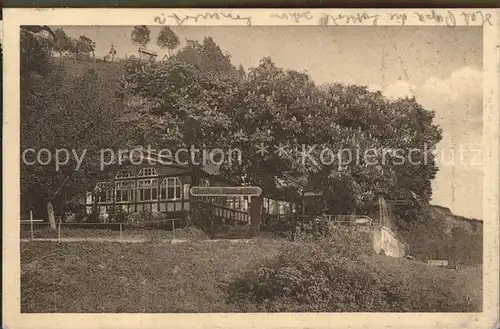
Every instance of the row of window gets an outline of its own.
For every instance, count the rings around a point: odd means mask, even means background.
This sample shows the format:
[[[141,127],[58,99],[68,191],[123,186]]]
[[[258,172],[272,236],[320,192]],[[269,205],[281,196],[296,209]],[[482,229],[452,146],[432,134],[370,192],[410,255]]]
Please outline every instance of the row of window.
[[[158,189],[158,179],[141,179],[136,181],[115,181],[115,188],[110,188],[110,184],[106,182],[98,183],[97,188],[99,190],[96,196],[99,203],[106,203],[113,202],[113,195],[115,202],[148,201],[165,200],[181,200],[183,195],[181,180],[177,177],[167,177],[162,180]]]
[[[110,189],[110,183],[106,182],[98,183],[97,189],[100,189],[96,196],[98,203],[110,203],[114,201],[118,203],[134,202],[136,201],[181,200],[183,197],[182,183],[178,177],[164,177],[158,187],[158,178],[140,179],[136,181],[115,181],[115,187]],[[244,197],[223,197],[223,201],[216,197],[207,196],[200,198],[207,202],[225,204],[226,207],[245,211],[248,210],[248,200]],[[263,204],[264,212],[270,214],[284,214],[293,212],[293,205],[288,202],[263,198]],[[142,168],[138,175],[153,176],[158,174],[155,168]],[[128,171],[122,170],[119,177],[124,178],[129,178],[134,177]],[[208,180],[202,180],[199,186],[210,186]]]

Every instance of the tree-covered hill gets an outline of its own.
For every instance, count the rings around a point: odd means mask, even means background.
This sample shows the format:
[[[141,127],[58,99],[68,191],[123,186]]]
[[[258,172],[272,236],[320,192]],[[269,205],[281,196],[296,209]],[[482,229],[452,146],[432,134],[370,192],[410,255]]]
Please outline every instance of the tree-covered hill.
[[[447,208],[435,205],[426,208],[426,218],[415,225],[405,232],[404,236],[410,247],[409,253],[421,260],[436,259],[443,259],[447,260],[452,264],[460,264],[471,265],[482,264],[483,260],[483,222],[479,220],[467,218],[455,215]]]

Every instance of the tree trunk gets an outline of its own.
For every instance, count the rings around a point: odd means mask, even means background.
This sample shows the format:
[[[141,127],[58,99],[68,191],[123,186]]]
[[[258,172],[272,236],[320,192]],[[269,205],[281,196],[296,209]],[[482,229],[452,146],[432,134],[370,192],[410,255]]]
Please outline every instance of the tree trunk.
[[[252,235],[256,235],[260,228],[261,220],[262,196],[252,196],[250,206],[250,219],[251,225],[250,230]]]
[[[48,201],[47,204],[47,211],[49,223],[50,229],[55,230],[56,230],[56,224],[54,212],[53,206],[51,201]]]

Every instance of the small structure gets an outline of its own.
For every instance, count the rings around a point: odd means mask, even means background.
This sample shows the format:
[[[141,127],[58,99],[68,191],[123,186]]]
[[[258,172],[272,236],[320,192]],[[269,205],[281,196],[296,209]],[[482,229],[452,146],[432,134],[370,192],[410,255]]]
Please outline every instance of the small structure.
[[[402,237],[397,231],[395,225],[393,224],[392,209],[395,205],[405,205],[408,203],[404,200],[395,200],[387,199],[388,195],[383,191],[378,191],[378,221],[373,223],[372,232],[372,247],[378,254],[383,250],[383,254],[388,256],[400,258],[405,257],[408,246]]]
[[[56,35],[51,28],[47,26],[35,25],[29,26],[25,25],[20,27],[21,35],[28,35],[36,40],[41,45],[43,50],[47,53],[48,56],[51,56],[51,49],[50,44],[54,43],[56,39]]]
[[[158,56],[156,53],[150,52],[146,50],[143,48],[139,48],[138,50],[139,54],[139,58],[144,60],[155,61],[157,56]]]
[[[429,266],[444,267],[448,266],[448,261],[446,260],[428,260],[427,263]]]
[[[55,41],[56,37],[56,36],[52,29],[48,26],[32,25],[34,26],[21,26],[21,31],[25,33],[28,33],[40,39],[44,40]]]

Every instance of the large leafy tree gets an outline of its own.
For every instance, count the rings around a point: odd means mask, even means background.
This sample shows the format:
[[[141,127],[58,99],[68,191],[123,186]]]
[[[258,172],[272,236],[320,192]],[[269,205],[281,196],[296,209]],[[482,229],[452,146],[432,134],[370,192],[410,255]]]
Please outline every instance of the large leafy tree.
[[[83,35],[81,35],[78,40],[77,43],[80,50],[82,52],[86,54],[92,53],[93,58],[95,58],[95,49],[96,45],[95,42],[91,39]]]
[[[69,38],[69,42],[68,49],[75,57],[75,59],[78,59],[80,55],[85,54],[87,57],[92,51],[93,57],[94,59],[95,57],[95,53],[94,55],[95,47],[95,42],[89,38],[83,35],[82,35],[78,38]]]
[[[237,69],[232,65],[230,55],[224,53],[222,49],[215,42],[212,37],[205,37],[203,43],[197,41],[187,40],[186,45],[175,57],[181,61],[191,63],[198,69],[206,71],[230,74],[237,74]]]
[[[23,206],[30,207],[45,203],[47,216],[52,228],[55,228],[54,208],[89,189],[101,173],[99,160],[100,150],[119,146],[127,136],[128,128],[122,119],[123,107],[121,100],[115,96],[114,91],[106,86],[92,68],[80,76],[68,73],[71,68],[66,68],[63,62],[57,65],[50,60],[48,51],[43,51],[42,45],[28,37],[21,40],[21,61],[27,65],[21,67],[21,152],[31,148],[37,152],[42,148],[50,151],[54,157],[57,149],[67,150],[69,156],[65,162],[66,156],[60,151],[61,160],[66,163],[56,170],[53,160],[47,165],[40,164],[32,153],[27,153],[26,160],[31,163],[24,162],[21,158],[21,189]],[[77,151],[78,157],[84,156],[79,168],[72,150]]]
[[[168,61],[142,69],[137,68],[138,63],[129,62],[127,78],[129,92],[145,100],[139,111],[152,122],[165,145],[184,146],[191,145],[241,150],[242,162],[224,162],[221,171],[226,178],[238,184],[255,184],[274,195],[289,193],[292,188],[287,185],[287,177],[294,177],[309,184],[316,190],[323,193],[330,206],[340,213],[365,210],[371,206],[381,190],[392,198],[406,198],[410,191],[421,196],[422,203],[430,199],[430,182],[437,170],[431,152],[441,137],[439,129],[432,124],[433,114],[425,110],[413,99],[390,101],[381,94],[368,91],[365,87],[339,85],[316,86],[307,74],[278,68],[270,58],[264,58],[259,65],[243,75],[232,65],[230,59],[211,38],[206,38],[203,43],[188,41],[186,47]],[[425,150],[426,146],[429,154],[419,153],[420,158],[426,157],[427,163],[416,165],[407,161],[397,162],[396,150],[400,156],[406,156],[409,149]],[[257,225],[260,212],[260,200],[256,197],[252,209]],[[256,147],[261,144],[266,145],[268,152],[258,154]],[[352,160],[339,159],[339,149],[345,155],[350,152]],[[368,162],[362,154],[373,153]],[[305,150],[311,157],[303,159]],[[282,152],[275,152],[281,147],[286,146]],[[402,222],[410,217],[405,214]],[[334,151],[325,153],[324,149]]]

